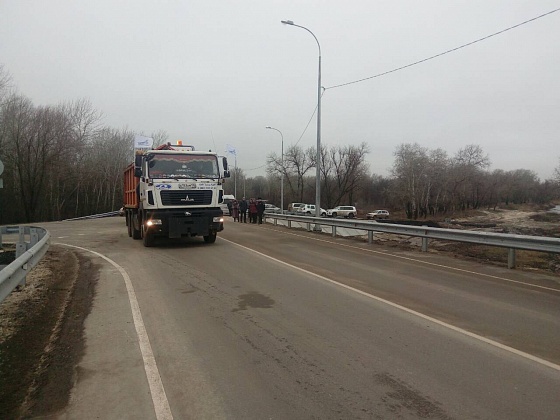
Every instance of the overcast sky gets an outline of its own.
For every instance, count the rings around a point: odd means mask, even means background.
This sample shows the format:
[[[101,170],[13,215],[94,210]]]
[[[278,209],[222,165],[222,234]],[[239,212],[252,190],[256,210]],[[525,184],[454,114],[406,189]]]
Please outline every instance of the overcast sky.
[[[273,126],[283,133],[285,149],[296,142],[305,148],[317,146],[315,118],[302,136],[317,104],[318,47],[312,36],[303,29],[279,23],[287,19],[312,31],[322,46],[322,84],[326,89],[322,101],[322,145],[370,144],[370,172],[388,176],[396,146],[415,142],[430,149],[441,148],[453,155],[468,144],[479,144],[492,160],[492,169],[530,169],[543,179],[550,178],[560,158],[560,11],[520,27],[433,60],[380,77],[338,88],[329,87],[369,77],[430,57],[560,8],[560,0],[378,1],[328,0],[306,1],[227,0],[126,1],[104,0],[0,0],[0,62],[11,75],[16,89],[38,105],[52,105],[85,97],[104,115],[103,124],[116,128],[127,128],[146,134],[164,129],[172,142],[179,139],[200,149],[211,149],[224,153],[228,143],[237,149],[237,164],[248,176],[263,175],[267,154],[281,151],[281,135],[264,127]]]

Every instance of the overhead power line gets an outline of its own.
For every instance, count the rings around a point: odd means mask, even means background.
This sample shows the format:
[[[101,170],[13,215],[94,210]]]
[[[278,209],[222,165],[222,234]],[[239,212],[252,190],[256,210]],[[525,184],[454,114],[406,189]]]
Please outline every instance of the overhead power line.
[[[556,9],[520,23],[500,31],[476,40],[438,54],[388,71],[372,76],[349,82],[324,88],[326,90],[333,89],[358,83],[382,76],[399,71],[442,56],[488,39],[524,25],[554,13],[560,11],[560,7]]]
[[[327,88],[323,87],[323,91],[321,96],[323,96],[326,90],[333,89],[358,83],[382,76],[399,71],[442,56],[469,46],[506,32],[524,25],[554,13],[560,11],[560,7],[551,11],[538,16],[515,25],[484,37],[457,47],[435,55],[385,72],[372,76],[349,82],[328,87]],[[317,110],[317,106],[316,106],[307,124],[299,138],[294,145],[296,145],[300,142],[308,128]],[[260,167],[255,169],[262,168]]]
[[[297,145],[303,137],[309,126],[314,116],[317,111],[318,107],[318,105],[316,105],[314,110],[307,124],[299,138],[296,142],[294,146],[298,146]],[[323,90],[321,94],[321,99],[325,92],[325,88],[323,88]]]

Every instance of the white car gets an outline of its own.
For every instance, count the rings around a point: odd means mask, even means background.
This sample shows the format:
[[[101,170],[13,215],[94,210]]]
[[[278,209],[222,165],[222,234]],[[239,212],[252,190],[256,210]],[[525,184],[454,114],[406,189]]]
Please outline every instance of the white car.
[[[282,213],[281,209],[272,204],[266,203],[265,206],[265,212],[272,213]]]
[[[313,204],[305,204],[297,208],[296,214],[298,215],[302,215],[315,216],[316,212],[316,206]],[[326,217],[327,213],[325,209],[321,208],[320,211],[320,216],[322,217]]]
[[[296,213],[298,208],[301,206],[305,205],[305,203],[290,203],[288,206],[288,214],[294,214]]]
[[[386,210],[375,210],[375,211],[368,213],[367,212],[366,219],[378,220],[376,219],[389,219],[389,212]]]
[[[224,195],[223,198],[223,202],[219,205],[224,215],[232,215],[230,214],[229,205],[235,200],[235,196],[233,195]]]
[[[355,207],[353,206],[336,206],[335,208],[327,210],[327,216],[330,217],[336,217],[355,218],[357,215],[357,211]]]

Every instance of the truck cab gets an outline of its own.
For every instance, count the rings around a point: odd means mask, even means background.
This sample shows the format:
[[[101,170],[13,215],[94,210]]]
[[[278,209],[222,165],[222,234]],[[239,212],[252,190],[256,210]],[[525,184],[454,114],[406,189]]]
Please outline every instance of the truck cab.
[[[223,200],[223,182],[229,175],[227,168],[227,160],[223,158],[221,171],[217,154],[210,152],[195,151],[193,146],[172,145],[168,144],[159,148],[137,153],[134,164],[128,167],[127,171],[133,171],[133,177],[125,172],[125,209],[130,235],[137,239],[142,238],[145,246],[152,246],[156,237],[178,238],[190,236],[203,236],[206,243],[215,243],[217,232],[223,230],[223,214],[220,205]],[[131,177],[137,181],[131,182]]]

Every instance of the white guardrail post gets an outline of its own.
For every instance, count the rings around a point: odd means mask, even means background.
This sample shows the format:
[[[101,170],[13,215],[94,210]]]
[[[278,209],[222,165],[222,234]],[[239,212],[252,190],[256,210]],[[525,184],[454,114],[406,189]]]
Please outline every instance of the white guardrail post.
[[[516,259],[515,251],[518,249],[560,254],[560,238],[520,235],[486,232],[468,231],[444,228],[436,228],[424,226],[411,226],[352,219],[320,218],[305,216],[287,215],[267,213],[265,217],[273,219],[275,224],[280,220],[287,220],[288,229],[292,227],[292,222],[298,222],[295,226],[305,225],[308,231],[311,224],[331,226],[333,238],[337,236],[337,228],[345,228],[365,231],[362,235],[368,234],[368,243],[373,244],[373,232],[381,232],[391,234],[410,236],[422,238],[422,252],[428,252],[428,240],[434,239],[500,247],[508,249],[508,268],[515,269]]]
[[[16,287],[25,285],[26,277],[27,273],[37,264],[47,251],[50,241],[50,233],[44,229],[39,227],[21,226],[18,227],[8,226],[0,228],[0,247],[2,244],[2,234],[18,234],[18,239],[16,246],[16,257],[14,261],[6,266],[0,266],[0,304]],[[29,241],[24,240],[27,234],[29,237]]]
[[[510,269],[514,269],[516,264],[516,258],[515,249],[511,248],[509,248],[508,251],[508,268]]]

